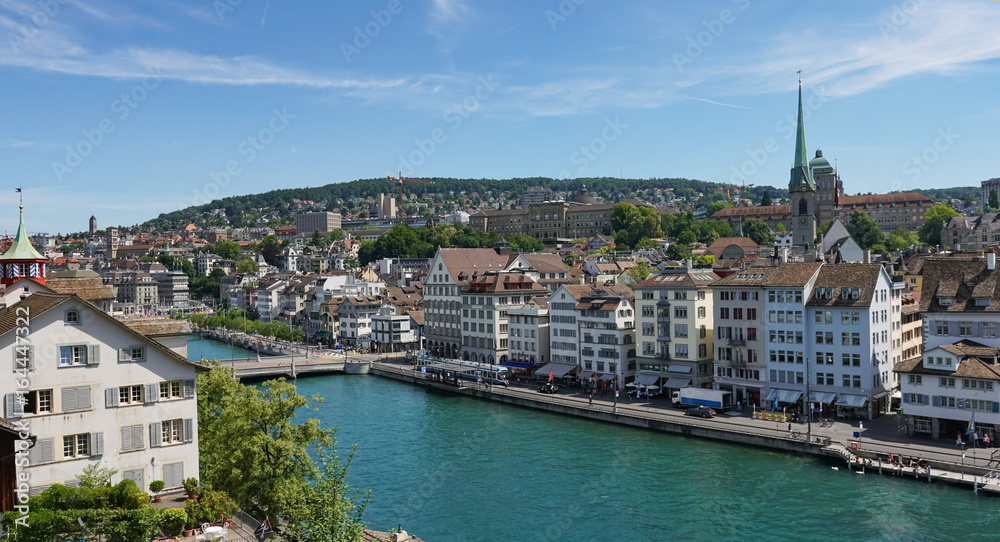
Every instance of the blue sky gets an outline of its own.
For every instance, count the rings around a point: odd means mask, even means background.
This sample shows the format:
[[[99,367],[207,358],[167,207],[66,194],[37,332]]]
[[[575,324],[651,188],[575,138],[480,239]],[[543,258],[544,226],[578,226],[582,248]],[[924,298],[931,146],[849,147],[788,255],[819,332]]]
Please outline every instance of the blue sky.
[[[379,0],[344,2],[241,0],[147,0],[0,0],[0,153],[5,189],[0,185],[0,227],[13,234],[17,224],[15,187],[23,185],[29,230],[53,233],[85,230],[91,213],[100,223],[128,225],[211,198],[383,176],[401,169],[409,176],[504,178],[519,176],[580,177],[584,176],[685,177],[709,181],[785,185],[793,154],[796,71],[802,69],[810,157],[818,147],[838,165],[848,193],[969,185],[1000,175],[995,160],[1000,109],[996,97],[1000,82],[1000,2],[986,0],[809,2],[744,0],[708,0],[697,2],[566,0]]]

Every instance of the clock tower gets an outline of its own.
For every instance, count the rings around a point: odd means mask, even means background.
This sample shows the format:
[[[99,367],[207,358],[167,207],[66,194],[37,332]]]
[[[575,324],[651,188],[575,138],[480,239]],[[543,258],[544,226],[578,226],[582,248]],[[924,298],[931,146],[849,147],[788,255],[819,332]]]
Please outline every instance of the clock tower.
[[[789,189],[791,204],[793,244],[801,254],[806,255],[814,251],[817,227],[816,220],[816,185],[809,162],[805,138],[801,83],[799,78],[798,115],[794,161],[790,174]]]

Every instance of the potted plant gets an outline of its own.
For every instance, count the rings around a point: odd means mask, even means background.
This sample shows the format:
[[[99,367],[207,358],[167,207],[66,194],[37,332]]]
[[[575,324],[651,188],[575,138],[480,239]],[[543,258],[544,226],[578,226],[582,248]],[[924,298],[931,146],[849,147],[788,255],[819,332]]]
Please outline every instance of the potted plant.
[[[149,485],[150,491],[154,493],[154,497],[153,502],[156,503],[161,502],[161,497],[160,499],[159,493],[163,490],[165,486],[165,482],[161,480],[153,480]]]
[[[197,479],[192,477],[184,480],[183,487],[187,493],[189,499],[196,499],[197,497],[196,493],[199,485]]]

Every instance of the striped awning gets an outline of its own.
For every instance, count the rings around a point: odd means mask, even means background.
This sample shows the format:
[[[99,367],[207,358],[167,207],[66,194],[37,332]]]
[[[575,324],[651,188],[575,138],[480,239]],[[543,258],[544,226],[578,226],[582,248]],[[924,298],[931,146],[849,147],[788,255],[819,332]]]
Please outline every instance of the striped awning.
[[[635,383],[644,386],[651,385],[655,384],[659,377],[656,375],[642,374],[638,374],[635,378]]]
[[[836,398],[836,394],[828,392],[821,392],[811,391],[809,397],[809,402],[816,403],[832,404]]]
[[[691,379],[674,378],[670,378],[661,386],[664,388],[668,388],[679,389],[687,387],[691,385]]]
[[[837,406],[858,407],[863,407],[868,401],[868,397],[859,395],[839,394],[837,398]]]
[[[779,401],[777,402],[791,403],[796,402],[802,395],[802,391],[778,389],[774,388],[769,392],[765,400],[768,402]]]

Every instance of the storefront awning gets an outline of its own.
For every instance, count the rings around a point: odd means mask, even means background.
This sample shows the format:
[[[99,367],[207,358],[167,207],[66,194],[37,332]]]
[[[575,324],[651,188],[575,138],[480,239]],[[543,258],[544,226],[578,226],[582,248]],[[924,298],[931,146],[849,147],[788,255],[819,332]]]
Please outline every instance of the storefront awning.
[[[535,374],[544,376],[550,374],[554,377],[560,377],[577,368],[576,365],[553,363],[549,363],[536,370]]]
[[[836,398],[836,394],[828,392],[819,392],[811,391],[809,397],[809,402],[815,403],[819,403],[832,404]]]
[[[772,389],[768,394],[766,398],[766,402],[772,402],[774,401],[786,403],[792,403],[798,401],[802,394],[801,391],[794,390]]]
[[[318,332],[314,335],[318,338],[330,338],[331,336],[331,331],[322,330]]]
[[[600,380],[610,381],[615,379],[617,375],[613,374],[603,374],[600,376]]]
[[[687,387],[691,385],[691,379],[670,378],[661,386],[664,388],[668,388],[679,389]]]
[[[837,401],[837,406],[857,407],[855,408],[862,407],[868,402],[868,397],[859,395],[839,394]]]
[[[635,383],[643,386],[652,385],[656,382],[659,377],[657,375],[639,374],[635,378]]]
[[[530,363],[514,362],[510,361],[500,362],[500,366],[509,367],[519,369],[531,369],[534,365]]]
[[[687,374],[691,374],[692,370],[692,367],[687,365],[675,365],[671,364],[669,368],[669,372]]]
[[[579,378],[584,379],[592,377],[595,373],[592,371],[584,371],[579,374]]]

